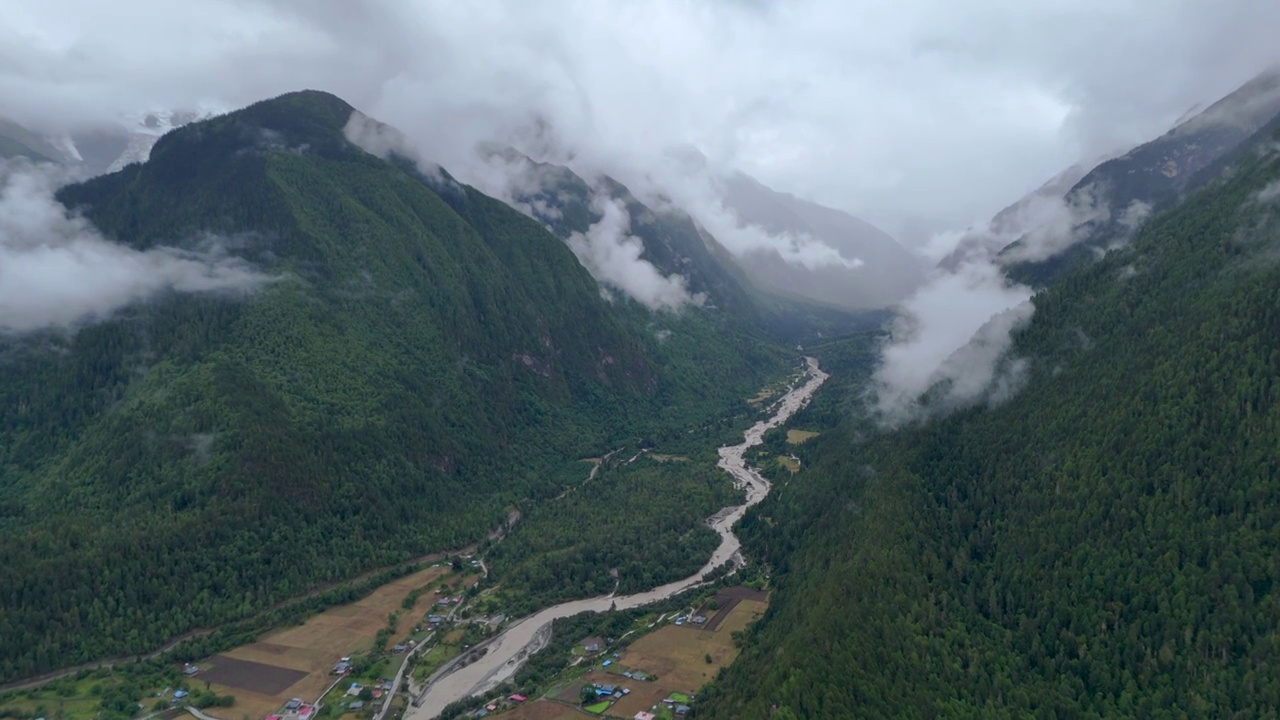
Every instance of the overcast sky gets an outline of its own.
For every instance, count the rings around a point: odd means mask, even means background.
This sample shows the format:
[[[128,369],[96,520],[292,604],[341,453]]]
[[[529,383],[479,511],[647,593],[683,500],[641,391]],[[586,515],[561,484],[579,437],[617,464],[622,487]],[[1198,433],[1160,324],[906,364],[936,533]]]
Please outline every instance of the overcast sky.
[[[846,209],[895,231],[915,217],[941,229],[984,219],[1078,159],[1158,135],[1194,103],[1219,97],[1280,58],[1280,3],[1275,0],[784,0],[417,0],[120,0],[9,0],[0,30],[0,109],[23,122],[47,127],[98,122],[138,109],[201,105],[227,108],[303,87],[325,89],[420,138],[428,135],[446,167],[450,149],[541,116],[551,121],[563,142],[603,165],[646,162],[671,146],[690,142],[717,162],[738,167],[774,187]]]

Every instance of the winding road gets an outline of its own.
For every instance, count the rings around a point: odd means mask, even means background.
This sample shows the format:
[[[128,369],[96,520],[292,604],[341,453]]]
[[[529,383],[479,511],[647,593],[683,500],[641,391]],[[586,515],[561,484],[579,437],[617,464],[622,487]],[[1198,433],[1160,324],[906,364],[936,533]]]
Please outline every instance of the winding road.
[[[723,539],[702,569],[689,577],[645,592],[623,596],[609,595],[563,603],[545,609],[512,624],[505,631],[486,643],[483,657],[436,678],[406,710],[403,720],[429,720],[436,717],[448,705],[461,699],[491,690],[512,677],[527,657],[545,646],[550,636],[551,622],[581,613],[634,608],[670,597],[702,583],[703,575],[739,555],[740,543],[732,529],[748,508],[760,502],[769,492],[772,484],[745,463],[745,453],[750,447],[760,444],[765,432],[785,422],[809,401],[814,393],[829,376],[819,368],[816,358],[806,357],[808,380],[802,385],[793,388],[776,403],[777,410],[773,416],[754,425],[745,432],[743,443],[719,448],[719,467],[730,473],[736,486],[745,490],[746,502],[741,505],[726,507],[708,519],[708,523]]]

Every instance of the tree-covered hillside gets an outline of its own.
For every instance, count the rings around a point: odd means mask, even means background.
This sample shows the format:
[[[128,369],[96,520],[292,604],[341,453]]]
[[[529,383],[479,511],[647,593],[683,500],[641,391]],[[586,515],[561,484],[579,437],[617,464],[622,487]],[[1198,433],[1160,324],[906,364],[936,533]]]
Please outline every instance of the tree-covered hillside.
[[[1256,138],[1225,175],[1147,224],[1130,246],[1070,275],[1035,297],[1036,316],[1015,338],[1015,353],[1029,362],[1027,385],[1003,406],[965,411],[923,426],[872,436],[854,418],[803,447],[812,467],[764,503],[744,523],[750,546],[773,562],[778,590],[764,621],[749,637],[741,659],[700,698],[698,717],[856,718],[1280,717],[1280,379],[1280,160],[1274,131]]]
[[[352,108],[332,95],[302,91],[182,128],[159,140],[148,163],[62,190],[58,199],[91,219],[107,236],[137,248],[176,245],[191,250],[216,248],[245,258],[274,281],[246,295],[172,293],[73,332],[58,330],[0,338],[0,681],[109,655],[140,653],[186,631],[244,617],[316,586],[388,563],[477,540],[515,506],[546,496],[582,476],[579,457],[596,453],[620,439],[703,423],[781,369],[786,355],[746,330],[662,339],[649,316],[609,303],[563,242],[505,204],[456,183],[440,194],[414,170],[364,153],[342,135]]]

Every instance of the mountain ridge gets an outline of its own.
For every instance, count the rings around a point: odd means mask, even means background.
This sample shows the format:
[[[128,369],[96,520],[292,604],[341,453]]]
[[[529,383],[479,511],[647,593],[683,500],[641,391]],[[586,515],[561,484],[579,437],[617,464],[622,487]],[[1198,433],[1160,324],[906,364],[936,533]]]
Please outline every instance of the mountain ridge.
[[[1070,230],[1071,238],[1061,239],[1050,249],[1037,248],[1026,236],[1001,249],[997,257],[1013,280],[1042,287],[1064,270],[1090,261],[1099,252],[1127,241],[1135,229],[1134,210],[1139,217],[1152,209],[1166,209],[1205,178],[1215,177],[1214,166],[1280,114],[1280,66],[1264,71],[1199,113],[1193,114],[1162,135],[1103,162],[1089,170],[1063,195],[1064,202],[1071,211],[1081,215]],[[1020,257],[1029,251],[1033,258]]]

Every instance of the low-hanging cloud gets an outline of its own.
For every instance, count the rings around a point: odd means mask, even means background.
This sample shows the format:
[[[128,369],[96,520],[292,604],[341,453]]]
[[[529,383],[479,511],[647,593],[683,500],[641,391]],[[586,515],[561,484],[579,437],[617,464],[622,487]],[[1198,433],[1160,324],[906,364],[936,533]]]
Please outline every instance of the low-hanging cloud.
[[[387,159],[394,155],[414,163],[418,170],[430,179],[438,183],[445,183],[445,176],[440,165],[423,156],[413,141],[398,129],[380,122],[357,110],[352,112],[343,129],[344,136],[348,141],[367,152],[380,158]]]
[[[71,214],[53,196],[59,184],[69,179],[64,171],[49,165],[36,165],[20,160],[0,160],[0,332],[12,333],[51,328],[68,328],[110,316],[113,312],[164,291],[195,292],[252,290],[269,279],[240,260],[214,252],[196,253],[165,247],[139,251],[107,240],[86,220]]]
[[[893,425],[919,418],[926,412],[920,401],[927,392],[942,393],[931,404],[930,410],[957,408],[983,397],[997,378],[997,366],[1010,346],[1010,333],[1032,316],[1031,289],[1008,281],[994,263],[988,261],[966,262],[953,269],[937,269],[927,284],[901,305],[890,338],[881,349],[881,363],[874,376],[873,388],[877,410],[883,423]]]
[[[1276,180],[1265,186],[1255,194],[1254,198],[1255,202],[1262,204],[1269,203],[1280,199],[1280,180]]]
[[[593,207],[601,218],[584,233],[573,233],[568,240],[568,244],[585,268],[600,282],[618,289],[652,310],[675,310],[686,304],[703,302],[701,296],[689,293],[684,277],[676,274],[665,276],[653,265],[641,257],[644,249],[642,241],[630,234],[630,218],[624,206],[617,200],[598,194],[593,199]]]
[[[647,204],[654,208],[687,214],[737,259],[756,253],[775,253],[785,262],[812,270],[827,267],[836,267],[853,270],[865,264],[860,258],[844,256],[839,250],[807,233],[772,230],[746,220],[730,205],[727,181],[733,170],[713,162],[697,151],[687,148],[667,148],[662,156],[640,167],[623,165],[615,166],[613,172]]]

